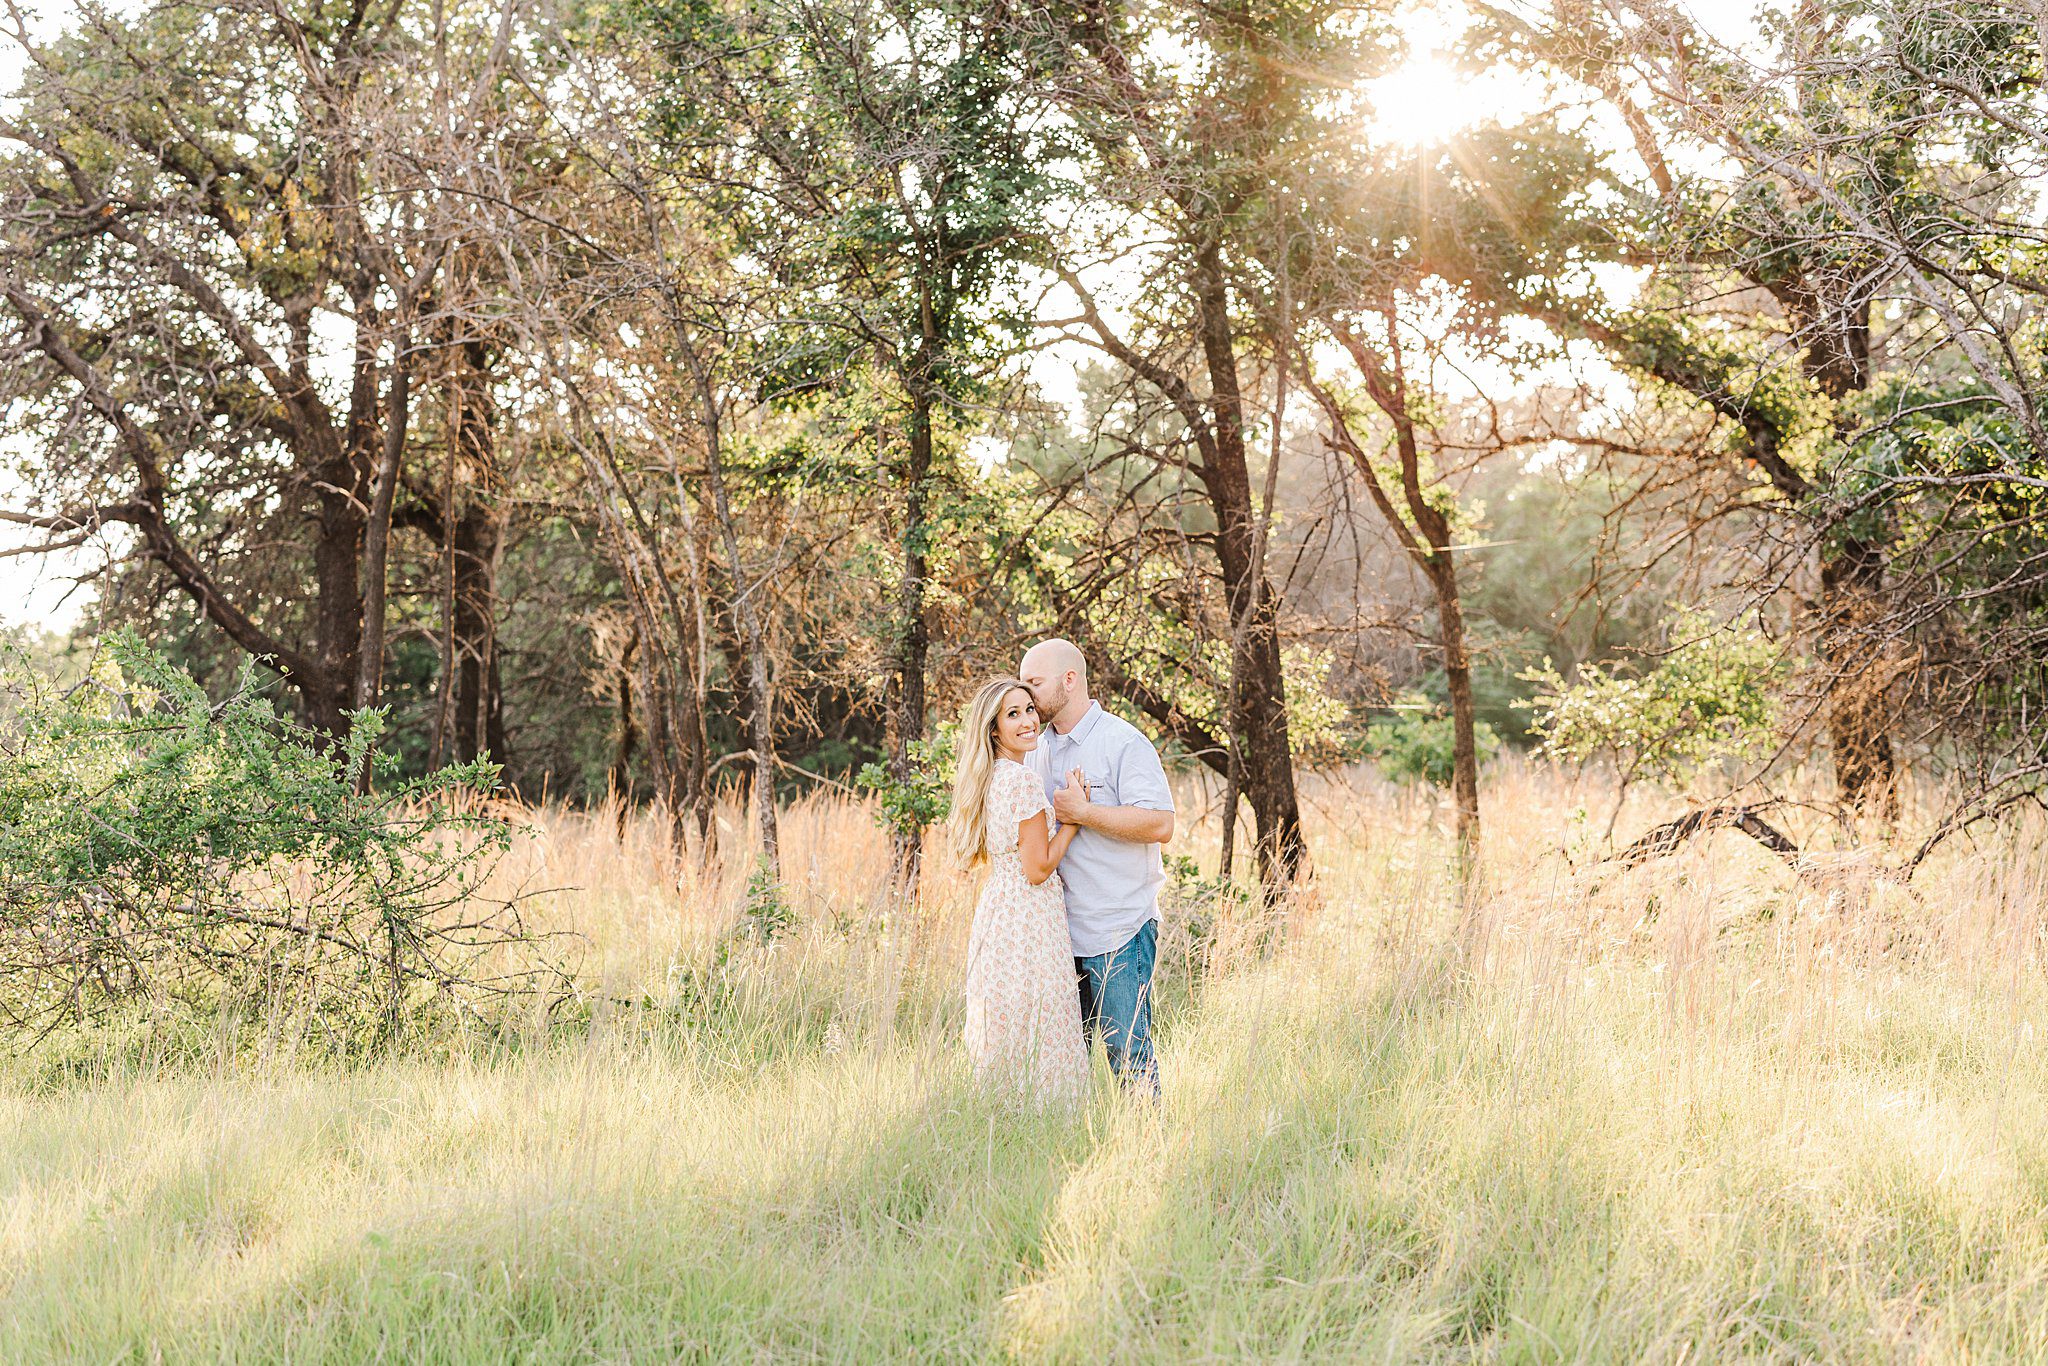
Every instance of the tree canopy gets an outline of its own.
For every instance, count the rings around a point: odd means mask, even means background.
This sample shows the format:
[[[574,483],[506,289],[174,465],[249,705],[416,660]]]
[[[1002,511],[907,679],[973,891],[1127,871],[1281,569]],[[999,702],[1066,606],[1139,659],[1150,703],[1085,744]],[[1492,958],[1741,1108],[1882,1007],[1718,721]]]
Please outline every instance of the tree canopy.
[[[1904,0],[1766,12],[1739,43],[1658,4],[1470,5],[1455,14],[1332,0],[963,5],[949,0],[273,0],[231,7],[173,2],[134,12],[87,3],[62,32],[11,31],[24,71],[0,131],[0,378],[18,494],[4,513],[31,552],[97,551],[84,630],[139,629],[222,694],[267,677],[305,725],[340,745],[367,708],[399,774],[488,757],[522,795],[662,802],[679,844],[716,853],[715,794],[743,783],[774,864],[776,795],[867,776],[896,817],[898,883],[912,888],[947,718],[971,689],[1049,632],[1080,642],[1102,691],[1220,796],[1227,872],[1247,805],[1254,866],[1275,890],[1312,870],[1301,774],[1396,748],[1449,756],[1396,767],[1449,786],[1461,841],[1481,839],[1479,766],[1502,743],[1643,765],[1705,797],[1809,763],[1830,773],[1846,820],[1949,827],[2037,790],[2048,612],[2040,95],[2048,53],[2033,21],[1992,5]],[[1397,132],[1418,69],[1472,106],[1429,137]],[[1962,776],[1951,810],[1901,810],[1911,770]]]

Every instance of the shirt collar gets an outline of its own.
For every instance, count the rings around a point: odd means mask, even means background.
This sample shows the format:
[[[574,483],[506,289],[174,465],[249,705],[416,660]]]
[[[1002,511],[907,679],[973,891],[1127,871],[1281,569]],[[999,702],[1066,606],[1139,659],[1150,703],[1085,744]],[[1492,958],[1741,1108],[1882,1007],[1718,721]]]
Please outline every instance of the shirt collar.
[[[1070,743],[1078,743],[1084,740],[1096,725],[1102,713],[1101,702],[1091,700],[1090,708],[1063,738]]]

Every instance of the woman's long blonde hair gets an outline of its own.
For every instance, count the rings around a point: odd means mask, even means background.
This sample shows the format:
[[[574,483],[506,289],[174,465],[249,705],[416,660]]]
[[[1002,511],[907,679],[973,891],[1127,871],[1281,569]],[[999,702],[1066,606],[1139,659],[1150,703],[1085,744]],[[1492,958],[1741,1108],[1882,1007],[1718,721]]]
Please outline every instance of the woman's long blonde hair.
[[[967,866],[979,865],[987,856],[987,801],[996,762],[995,724],[1002,702],[1012,691],[1029,689],[1015,678],[994,678],[983,685],[964,708],[956,737],[956,769],[948,831],[956,856]]]

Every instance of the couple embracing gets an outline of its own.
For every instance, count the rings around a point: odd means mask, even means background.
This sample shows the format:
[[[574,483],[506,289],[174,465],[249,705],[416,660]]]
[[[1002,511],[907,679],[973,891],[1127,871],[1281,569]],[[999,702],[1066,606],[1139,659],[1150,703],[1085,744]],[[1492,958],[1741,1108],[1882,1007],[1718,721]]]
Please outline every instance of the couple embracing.
[[[950,827],[956,850],[968,866],[987,865],[968,946],[965,1041],[979,1079],[1038,1103],[1078,1100],[1086,1084],[1088,1041],[1100,1033],[1112,1068],[1124,1085],[1156,1097],[1160,1087],[1151,1036],[1151,989],[1157,938],[1157,897],[1164,880],[1160,846],[1174,834],[1175,811],[1159,755],[1145,735],[1089,697],[1084,657],[1069,641],[1042,640],[1024,654],[1017,678],[991,680],[978,691],[962,716]]]

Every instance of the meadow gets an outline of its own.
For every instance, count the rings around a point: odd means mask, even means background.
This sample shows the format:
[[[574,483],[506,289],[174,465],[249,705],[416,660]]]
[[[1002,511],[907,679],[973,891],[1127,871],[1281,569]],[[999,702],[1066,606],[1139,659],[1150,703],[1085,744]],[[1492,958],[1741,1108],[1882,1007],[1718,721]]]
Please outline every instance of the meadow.
[[[1165,910],[1159,1004],[1164,1104],[1127,1102],[1106,1082],[1079,1116],[1017,1113],[976,1094],[960,1055],[958,991],[973,880],[935,858],[921,907],[888,906],[886,838],[856,802],[813,797],[785,815],[787,905],[747,897],[743,812],[728,809],[725,872],[675,866],[648,819],[554,810],[529,812],[501,880],[549,889],[528,907],[538,922],[575,932],[586,1009],[497,1039],[434,1043],[350,1066],[296,1056],[289,1034],[159,1057],[129,1049],[60,1073],[31,1053],[0,1063],[0,1360],[580,1361],[814,1359],[1592,1361],[2025,1359],[2048,1354],[2048,995],[2041,980],[2048,831],[2039,820],[1946,845],[1906,888],[1881,875],[1898,850],[1854,847],[1813,811],[1785,818],[1812,857],[1800,873],[1732,831],[1630,872],[1590,862],[1607,795],[1548,768],[1502,763],[1489,775],[1485,863],[1468,898],[1449,878],[1445,811],[1431,794],[1343,774],[1312,784],[1316,891],[1270,912],[1219,897],[1200,875],[1177,877]],[[1646,791],[1622,815],[1624,834],[1679,808]],[[1184,835],[1177,852],[1214,862],[1214,826]]]

